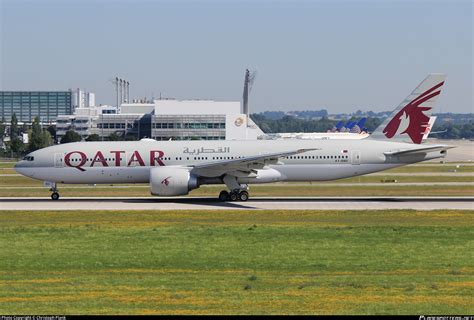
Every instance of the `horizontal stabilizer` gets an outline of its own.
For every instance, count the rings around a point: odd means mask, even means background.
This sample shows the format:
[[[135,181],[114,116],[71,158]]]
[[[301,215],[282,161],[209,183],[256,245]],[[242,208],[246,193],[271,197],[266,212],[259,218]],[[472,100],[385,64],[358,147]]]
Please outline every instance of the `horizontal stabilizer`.
[[[391,151],[384,152],[385,155],[390,156],[394,156],[411,155],[415,154],[431,152],[440,151],[445,151],[449,149],[455,148],[455,146],[437,145],[433,145],[429,146],[412,149],[403,149]]]

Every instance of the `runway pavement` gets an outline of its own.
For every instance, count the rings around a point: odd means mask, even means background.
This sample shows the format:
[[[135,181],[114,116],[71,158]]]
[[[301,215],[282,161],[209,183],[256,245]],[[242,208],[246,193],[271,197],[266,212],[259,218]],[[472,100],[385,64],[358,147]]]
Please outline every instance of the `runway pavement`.
[[[363,182],[361,183],[293,183],[277,183],[279,182],[271,184],[274,186],[282,186],[286,185],[292,187],[300,186],[305,187],[361,187],[378,187],[409,186],[470,186],[474,186],[474,182],[410,182],[406,183],[400,182],[392,182],[382,183],[378,182],[368,183]],[[148,189],[149,185],[138,184],[136,185],[105,185],[65,185],[60,187],[61,190],[66,189],[87,189],[91,188],[102,189],[119,189],[142,188]],[[45,186],[1,186],[0,189],[8,190],[23,189],[45,189]],[[5,198],[0,197],[0,201]]]
[[[110,197],[89,197],[85,198],[73,197],[65,197],[55,201],[45,197],[39,198],[0,198],[0,210],[125,210],[129,211],[136,210],[227,210],[231,209],[252,210],[368,210],[401,209],[431,210],[442,209],[463,209],[474,210],[474,197],[273,197],[255,197],[246,202],[220,202],[215,198],[194,197],[157,198],[147,197],[128,198]]]

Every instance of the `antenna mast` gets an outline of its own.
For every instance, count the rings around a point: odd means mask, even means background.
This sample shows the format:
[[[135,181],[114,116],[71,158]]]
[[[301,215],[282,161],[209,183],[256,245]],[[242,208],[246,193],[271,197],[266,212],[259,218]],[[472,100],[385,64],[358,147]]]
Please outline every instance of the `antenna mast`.
[[[247,117],[247,122],[248,124],[249,110],[249,103],[248,105],[249,94],[252,88],[256,75],[256,71],[250,72],[249,69],[246,69],[244,81],[243,100],[243,112]]]
[[[119,79],[118,77],[115,77],[115,82],[114,80],[116,95],[116,105],[118,109],[119,106]]]

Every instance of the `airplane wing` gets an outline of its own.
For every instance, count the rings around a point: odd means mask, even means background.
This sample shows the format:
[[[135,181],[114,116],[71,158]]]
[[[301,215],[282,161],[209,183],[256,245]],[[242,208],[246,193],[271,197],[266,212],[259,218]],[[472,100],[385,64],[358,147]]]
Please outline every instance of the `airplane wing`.
[[[430,146],[422,147],[414,149],[402,149],[391,151],[384,152],[385,155],[390,156],[411,155],[415,154],[431,152],[438,151],[445,151],[452,148],[455,148],[455,146],[437,145],[432,145]]]
[[[238,176],[248,176],[249,174],[256,173],[255,169],[260,169],[269,164],[278,164],[280,158],[321,149],[315,148],[309,149],[299,149],[286,152],[270,153],[247,157],[203,163],[189,166],[192,172],[201,176],[208,177],[217,177],[226,174],[230,174]]]

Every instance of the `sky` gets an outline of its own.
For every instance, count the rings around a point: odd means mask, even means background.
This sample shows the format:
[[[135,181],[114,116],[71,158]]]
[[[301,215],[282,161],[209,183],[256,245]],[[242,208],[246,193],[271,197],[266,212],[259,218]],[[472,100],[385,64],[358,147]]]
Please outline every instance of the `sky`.
[[[250,112],[328,109],[329,113],[393,110],[430,72],[447,73],[448,77],[435,112],[474,113],[473,78],[473,1],[375,1],[175,1],[35,0],[0,0],[0,50],[0,90],[65,90],[79,87],[96,93],[96,102],[111,105],[115,102],[114,86],[111,81],[116,75],[130,81],[131,98],[170,97],[180,99],[205,99],[231,101],[241,101],[245,68],[258,72],[250,96]]]

